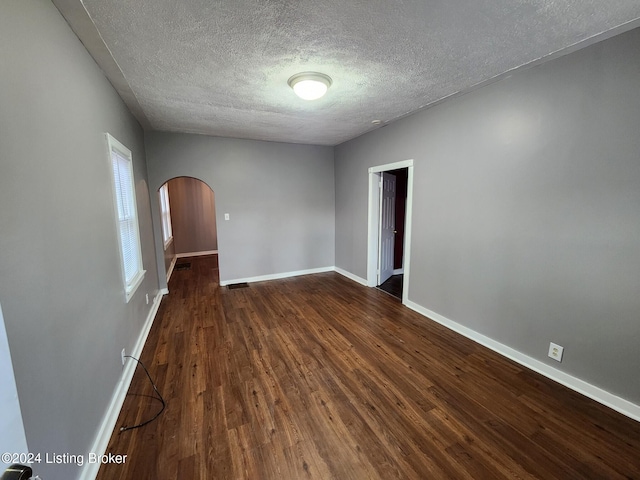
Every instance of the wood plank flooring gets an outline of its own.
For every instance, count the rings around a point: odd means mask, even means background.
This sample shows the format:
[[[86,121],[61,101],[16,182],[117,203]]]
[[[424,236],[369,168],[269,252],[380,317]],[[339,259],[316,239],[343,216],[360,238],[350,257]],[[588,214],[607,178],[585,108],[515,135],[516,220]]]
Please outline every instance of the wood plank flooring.
[[[640,479],[640,424],[538,375],[409,310],[386,293],[358,285],[334,272],[252,284],[248,288],[231,290],[217,286],[217,257],[190,258],[191,270],[175,271],[141,358],[168,403],[162,416],[143,428],[119,433],[118,428],[152,417],[160,406],[144,373],[138,368],[107,451],[128,456],[125,465],[102,465],[98,480],[235,479],[340,479]]]

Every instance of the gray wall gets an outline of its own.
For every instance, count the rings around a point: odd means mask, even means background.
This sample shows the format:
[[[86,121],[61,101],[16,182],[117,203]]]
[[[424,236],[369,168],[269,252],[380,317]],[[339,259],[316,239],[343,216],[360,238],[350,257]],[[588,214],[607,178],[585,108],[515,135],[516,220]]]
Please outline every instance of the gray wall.
[[[144,143],[140,127],[55,7],[48,1],[4,0],[0,7],[0,254],[0,296],[30,451],[84,454],[93,442],[121,373],[120,349],[131,350],[151,307],[145,303],[145,292],[152,296],[159,290],[147,186]],[[133,151],[144,266],[148,273],[135,296],[125,305],[114,214],[110,169],[103,132],[109,132]],[[76,478],[80,470],[72,465],[49,465],[42,463],[35,470],[45,479]]]
[[[176,254],[210,251],[218,249],[214,193],[207,184],[197,179],[189,177],[179,177],[169,181],[168,184],[175,251]]]
[[[221,281],[225,281],[325,267],[334,266],[334,189],[333,148],[180,134],[154,132],[145,134],[150,187],[155,190],[168,180],[181,175],[201,179],[215,191],[220,274]],[[159,234],[159,206],[153,203],[156,228]],[[224,221],[224,213],[230,213],[230,221]],[[163,258],[158,263],[162,268]]]
[[[367,212],[367,167],[413,158],[415,167],[409,299],[430,310],[635,403],[640,405],[640,320],[640,30],[635,30],[517,74],[336,147],[336,265],[361,277],[366,278]],[[550,340],[565,347],[565,360],[560,364],[546,357]]]

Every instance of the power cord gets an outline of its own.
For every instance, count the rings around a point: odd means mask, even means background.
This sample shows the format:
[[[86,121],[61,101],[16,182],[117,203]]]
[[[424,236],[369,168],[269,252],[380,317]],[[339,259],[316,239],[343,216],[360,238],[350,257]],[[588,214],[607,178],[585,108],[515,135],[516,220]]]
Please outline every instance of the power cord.
[[[164,410],[166,406],[166,403],[152,379],[147,369],[143,363],[138,359],[130,355],[125,355],[124,358],[131,358],[135,360],[144,370],[151,383],[153,388],[159,399],[162,404],[162,407],[158,413],[152,418],[142,423],[136,425],[130,426],[124,426],[119,429],[120,433],[125,431],[134,429],[142,427],[150,423],[160,416],[160,415]]]

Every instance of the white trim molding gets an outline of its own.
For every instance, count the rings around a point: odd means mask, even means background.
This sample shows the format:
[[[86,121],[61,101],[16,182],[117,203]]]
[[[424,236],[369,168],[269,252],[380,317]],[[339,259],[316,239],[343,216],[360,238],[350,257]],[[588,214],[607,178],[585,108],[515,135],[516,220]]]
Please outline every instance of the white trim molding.
[[[424,316],[510,359],[521,365],[565,386],[634,420],[640,421],[640,406],[608,392],[585,381],[570,375],[488,337],[411,301],[407,301],[405,305]]]
[[[323,273],[333,271],[335,267],[331,266],[304,270],[287,272],[250,277],[225,280],[220,280],[220,286],[225,286],[238,283],[250,283],[254,282],[274,280],[298,276],[319,273]]]
[[[94,453],[100,456],[106,453],[107,447],[135,372],[137,363],[129,358],[124,367],[119,381],[116,386],[91,448],[87,453]],[[147,318],[136,343],[129,355],[139,358],[143,349],[161,302],[164,290],[160,290],[155,297]],[[86,462],[82,468],[79,478],[79,480],[95,480],[100,467],[100,463],[92,463]]]
[[[200,256],[204,256],[209,255],[218,254],[218,250],[211,250],[207,251],[190,252],[182,253],[177,253],[176,256],[178,258],[195,257]]]
[[[413,166],[413,159],[405,160],[377,166],[371,167],[368,170],[369,173],[378,173],[391,170],[395,170],[403,168],[407,168]]]
[[[178,256],[176,255],[174,255],[168,269],[166,277],[167,284],[168,284],[174,269]]]
[[[334,271],[343,276],[364,286],[368,286],[368,284],[367,280],[349,272],[343,269],[338,267],[334,267]]]
[[[378,250],[378,234],[380,218],[379,195],[379,187],[378,182],[381,172],[399,169],[407,167],[407,199],[405,213],[405,223],[403,268],[404,272],[402,299],[402,303],[406,305],[408,301],[408,297],[410,281],[410,266],[412,219],[414,159],[410,159],[368,168],[369,183],[368,202],[368,232],[367,255],[367,286],[372,287],[377,286]]]

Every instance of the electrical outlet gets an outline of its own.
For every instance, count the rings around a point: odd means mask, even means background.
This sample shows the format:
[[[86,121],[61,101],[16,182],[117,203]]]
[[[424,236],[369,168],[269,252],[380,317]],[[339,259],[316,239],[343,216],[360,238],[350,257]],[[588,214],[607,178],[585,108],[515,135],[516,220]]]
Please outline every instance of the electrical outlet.
[[[122,365],[124,365],[126,360],[126,352],[124,348],[123,348],[121,352],[121,357]]]
[[[149,302],[149,295],[147,292],[146,297],[146,303],[148,306]]]
[[[563,354],[564,347],[563,347],[552,342],[551,341],[549,348],[548,356],[553,359],[561,363]]]

